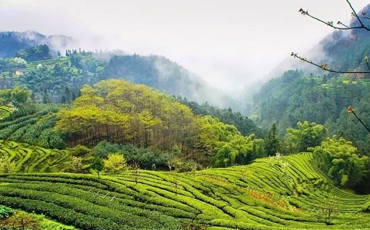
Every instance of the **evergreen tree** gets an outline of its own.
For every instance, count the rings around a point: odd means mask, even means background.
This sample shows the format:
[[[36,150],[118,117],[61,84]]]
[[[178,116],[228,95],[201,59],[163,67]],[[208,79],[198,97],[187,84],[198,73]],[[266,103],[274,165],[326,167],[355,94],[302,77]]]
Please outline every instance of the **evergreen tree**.
[[[267,136],[265,144],[265,150],[268,156],[272,156],[276,154],[279,150],[279,141],[277,138],[277,130],[276,125],[274,122],[270,129]]]
[[[68,86],[65,88],[65,93],[64,98],[65,96],[66,103],[71,103],[71,92]]]

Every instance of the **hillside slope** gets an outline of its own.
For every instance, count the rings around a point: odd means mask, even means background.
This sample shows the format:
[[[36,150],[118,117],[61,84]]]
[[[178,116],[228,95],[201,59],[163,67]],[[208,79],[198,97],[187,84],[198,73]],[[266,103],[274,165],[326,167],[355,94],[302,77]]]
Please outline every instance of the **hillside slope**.
[[[254,96],[254,113],[250,117],[264,128],[269,128],[274,121],[281,136],[285,134],[286,129],[290,127],[296,127],[297,122],[306,120],[312,122],[325,125],[329,132],[329,136],[336,135],[343,137],[348,140],[352,141],[362,154],[368,154],[369,144],[369,134],[360,122],[352,115],[347,112],[347,107],[352,106],[358,116],[362,119],[365,124],[369,124],[370,120],[369,114],[370,108],[369,100],[370,96],[369,92],[370,88],[369,80],[365,79],[357,81],[346,76],[336,77],[332,75],[320,76],[309,75],[299,71],[287,71],[281,78],[272,79],[262,87],[261,92]]]
[[[75,41],[70,37],[59,35],[46,36],[35,31],[16,32],[12,31],[8,31],[4,32],[0,32],[0,58],[9,58],[14,57],[17,51],[26,49],[37,45],[44,44],[48,45],[54,50],[65,49],[73,45]]]
[[[93,84],[101,80],[114,79],[124,79],[136,84],[143,84],[171,95],[181,96],[200,103],[208,102],[217,106],[234,109],[240,106],[237,102],[220,90],[211,86],[200,77],[178,64],[162,56],[156,55],[145,56],[126,54],[122,51],[108,52],[86,52],[80,48],[75,50],[67,50],[71,47],[77,48],[78,43],[72,38],[61,35],[46,36],[35,31],[27,31],[25,32],[0,32],[0,88],[12,88],[19,83],[25,85],[35,93],[35,97],[39,100],[45,98],[55,102],[61,102],[63,96],[72,98],[72,92],[76,96],[80,88],[85,84]],[[53,59],[25,62],[13,59],[18,51],[28,49],[35,46],[45,44],[50,48],[50,55]],[[65,96],[65,88],[72,91]]]
[[[369,196],[355,195],[337,188],[322,174],[315,168],[315,160],[310,152],[291,156],[260,159],[248,166],[239,166],[223,169],[210,169],[186,174],[170,172],[147,171],[143,170],[125,172],[121,174],[106,175],[99,179],[92,175],[74,174],[0,174],[0,204],[32,212],[41,213],[62,223],[73,225],[81,229],[185,229],[197,226],[201,229],[321,229],[367,229],[370,215],[362,212],[369,210]],[[330,222],[326,218],[328,205],[333,205],[337,213]]]

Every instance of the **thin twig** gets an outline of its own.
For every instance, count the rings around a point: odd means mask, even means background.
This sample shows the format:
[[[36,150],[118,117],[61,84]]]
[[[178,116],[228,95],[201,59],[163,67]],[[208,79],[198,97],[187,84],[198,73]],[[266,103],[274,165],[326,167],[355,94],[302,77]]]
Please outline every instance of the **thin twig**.
[[[346,0],[348,4],[352,10],[353,13],[359,22],[362,28],[366,30],[370,31],[370,29],[364,25],[362,21],[359,17],[352,5],[350,1],[348,0]]]
[[[370,134],[370,130],[364,123],[356,114],[353,110],[351,111],[352,113],[358,120],[366,129]]]
[[[352,15],[355,17],[356,17],[360,24],[360,26],[355,26],[351,27],[346,25],[340,21],[337,22],[337,25],[343,25],[341,26],[335,26],[333,22],[334,21],[325,21],[310,14],[308,13],[310,12],[303,10],[302,7],[299,11],[302,15],[311,17],[311,18],[324,24],[338,30],[349,30],[364,29],[368,31],[370,31],[369,27],[365,26],[361,19],[362,18],[366,19],[370,19],[370,18],[362,16],[360,17],[356,12],[349,0],[346,0],[350,7],[352,11]]]
[[[317,67],[325,71],[331,72],[334,73],[343,74],[347,73],[360,74],[365,74],[370,73],[370,71],[350,71],[351,70],[346,71],[331,69],[327,63],[320,65],[311,61],[312,60],[308,60],[305,58],[300,56],[296,53],[293,52],[291,55],[292,56],[295,58],[299,59],[304,62],[308,63]],[[368,62],[366,62],[369,69],[370,70],[370,66]]]

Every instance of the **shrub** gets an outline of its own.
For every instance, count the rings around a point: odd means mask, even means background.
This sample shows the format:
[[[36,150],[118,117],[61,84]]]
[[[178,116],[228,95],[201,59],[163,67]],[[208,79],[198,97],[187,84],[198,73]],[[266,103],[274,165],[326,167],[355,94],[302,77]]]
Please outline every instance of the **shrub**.
[[[2,225],[7,227],[5,228],[15,229],[19,229],[23,230],[28,229],[37,230],[41,229],[41,220],[35,216],[34,215],[23,212],[16,211],[11,217],[1,220],[0,223]]]
[[[0,219],[6,218],[10,217],[13,213],[13,210],[7,207],[0,205]]]
[[[199,164],[193,161],[189,160],[190,161],[185,161],[181,159],[177,158],[174,158],[167,163],[169,168],[171,169],[175,169],[178,172],[190,172],[203,168]]]
[[[82,171],[83,166],[82,161],[83,159],[80,157],[72,156],[71,159],[71,171],[77,173],[83,172]]]
[[[117,153],[115,154],[110,154],[108,155],[108,159],[104,160],[105,170],[105,171],[110,172],[116,173],[122,171],[126,169],[127,165],[126,166],[126,161],[123,155]]]
[[[74,156],[78,157],[90,155],[92,151],[92,150],[85,146],[79,145],[76,146],[76,147],[69,149],[73,157]]]

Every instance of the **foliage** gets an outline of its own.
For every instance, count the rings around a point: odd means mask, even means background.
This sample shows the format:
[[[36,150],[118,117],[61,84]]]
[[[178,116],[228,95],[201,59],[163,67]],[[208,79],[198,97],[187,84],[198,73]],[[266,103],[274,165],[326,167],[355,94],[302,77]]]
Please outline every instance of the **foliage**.
[[[135,162],[132,162],[134,163],[129,166],[131,176],[134,178],[136,186],[138,183],[138,182],[140,175],[140,165]]]
[[[308,148],[317,146],[321,145],[321,143],[326,137],[327,130],[321,125],[314,123],[315,122],[310,123],[307,121],[297,123],[298,129],[288,128],[285,136],[285,140],[288,144],[287,152],[292,153],[300,152],[304,152],[308,150]]]
[[[199,148],[204,151],[203,155],[197,156],[204,162],[211,158],[211,165],[217,167],[226,167],[237,164],[247,164],[257,157],[261,157],[264,155],[256,155],[261,153],[256,153],[257,148],[253,147],[259,142],[255,142],[253,134],[244,138],[234,125],[227,125],[221,122],[218,119],[207,116],[200,119],[200,133],[199,135],[200,139]]]
[[[108,159],[104,160],[104,170],[108,172],[117,173],[122,171],[126,169],[127,165],[126,166],[126,161],[123,155],[122,154],[114,153],[115,154],[110,154],[108,155]]]
[[[18,51],[15,56],[23,59],[27,61],[36,61],[50,59],[51,57],[50,50],[48,46],[44,44],[45,45],[41,45],[33,47]]]
[[[0,205],[0,220],[4,218],[7,218],[11,216],[12,214],[13,216],[14,211],[11,209],[7,207]]]
[[[345,187],[353,188],[364,180],[368,173],[369,159],[368,157],[359,157],[357,153],[358,152],[356,148],[352,146],[351,142],[347,141],[342,138],[337,138],[335,137],[322,142],[321,146],[314,147],[313,150],[314,156],[319,159],[319,167],[338,185]]]
[[[92,150],[85,146],[79,145],[75,146],[74,148],[70,148],[69,150],[73,156],[80,157],[82,157],[90,155],[92,152]],[[101,155],[100,157],[102,157]]]
[[[11,217],[1,220],[0,221],[0,226],[4,226],[11,229],[15,229],[26,230],[26,229],[37,230],[41,229],[41,220],[35,216],[31,214],[25,213],[26,212],[15,211],[15,212]]]
[[[99,157],[94,157],[92,162],[90,166],[93,169],[97,171],[98,179],[99,177],[100,170],[101,172],[104,168],[104,163],[105,163],[103,159]]]
[[[0,35],[0,58],[9,58],[14,57],[17,51],[26,49],[33,46],[37,45],[38,41],[35,40],[37,39],[33,39],[29,36],[27,36],[26,32],[20,33],[22,32],[12,32],[8,31],[10,32],[1,32]],[[38,36],[33,37],[32,35],[33,38],[38,37]]]
[[[168,166],[170,170],[174,170],[173,169],[177,172],[193,172],[199,169],[202,169],[202,166],[193,161],[185,161],[181,159],[177,158],[174,158],[169,161],[168,162]]]
[[[163,169],[166,168],[168,161],[173,158],[174,154],[172,151],[168,152],[146,148],[140,148],[133,145],[127,144],[114,144],[106,141],[102,141],[97,145],[93,148],[94,155],[105,158],[107,157],[109,153],[118,153],[123,154],[127,162],[137,162],[142,168],[147,169],[151,169],[153,164],[157,166],[155,167]]]
[[[31,93],[26,87],[21,87],[17,86],[13,89],[10,89],[0,90],[0,105],[6,105],[13,102],[14,103],[16,103],[16,105],[20,104],[25,103],[30,99]]]
[[[153,90],[141,85],[136,85],[120,80],[112,80],[108,81],[103,81],[95,85],[95,88],[86,85],[81,91],[83,95],[74,101],[74,108],[63,110],[59,113],[61,120],[57,122],[56,128],[61,131],[69,133],[71,139],[78,141],[79,136],[89,140],[87,144],[93,145],[95,141],[103,138],[111,141],[131,143],[137,146],[144,147],[150,146],[164,150],[171,148],[176,143],[191,138],[190,129],[194,123],[194,118],[189,108],[174,101],[171,97],[158,93]],[[169,129],[166,133],[163,129]]]
[[[275,121],[279,137],[283,137],[288,128],[300,129],[296,126],[298,121],[309,121],[318,124],[323,124],[328,131],[328,136],[335,135],[340,136],[348,140],[352,141],[362,154],[367,154],[369,135],[366,129],[360,124],[356,118],[347,112],[347,108],[351,105],[356,111],[358,116],[367,124],[370,119],[370,105],[369,100],[370,96],[369,92],[370,83],[366,80],[352,80],[349,77],[332,74],[321,76],[308,75],[300,71],[286,71],[281,78],[272,79],[263,86],[259,94],[255,95],[254,100],[257,110],[255,110],[256,123],[265,128],[269,127]]]
[[[80,173],[82,171],[83,167],[83,162],[82,164],[83,159],[80,157],[72,156],[71,159],[71,168],[72,172],[76,173]]]
[[[57,122],[56,130],[69,134],[69,144],[83,143],[92,146],[96,144],[98,140],[106,140],[118,143],[132,144],[138,147],[149,148],[169,152],[176,144],[181,150],[182,158],[194,160],[204,165],[209,164],[209,157],[213,156],[220,150],[218,158],[222,158],[221,155],[225,155],[223,145],[230,144],[233,149],[229,157],[231,162],[221,163],[215,159],[215,165],[220,166],[232,165],[236,163],[232,155],[236,155],[235,151],[241,151],[239,157],[239,163],[246,163],[252,160],[251,153],[253,149],[253,138],[245,139],[237,130],[235,126],[225,125],[217,120],[213,121],[211,117],[201,118],[195,117],[189,108],[177,102],[171,97],[160,93],[141,85],[136,85],[120,80],[101,81],[93,87],[85,86],[81,91],[82,95],[74,101],[73,109],[65,109],[58,112],[61,119]],[[214,132],[215,139],[210,138],[207,132]],[[218,133],[217,129],[222,128],[222,133]],[[247,142],[251,143],[249,147],[245,146]],[[130,156],[125,157],[130,160]]]
[[[319,220],[324,219],[325,222],[330,225],[334,225],[333,224],[332,220],[335,215],[338,215],[338,208],[334,197],[330,197],[324,200],[323,199],[322,205],[318,207],[315,211],[315,213],[317,217]]]
[[[72,224],[80,229],[112,230],[119,229],[145,229],[178,230],[182,228],[199,229],[256,229],[260,230],[283,229],[362,229],[367,228],[370,217],[367,213],[361,211],[368,203],[368,195],[357,195],[351,192],[337,188],[315,165],[316,159],[313,152],[293,155],[273,157],[277,161],[272,165],[270,158],[258,159],[250,165],[225,168],[208,169],[191,173],[179,173],[133,169],[117,174],[105,175],[101,180],[92,175],[81,174],[47,173],[0,175],[0,200],[1,204],[31,212],[42,213],[49,218],[65,224]],[[281,169],[282,164],[289,164],[284,173]],[[322,218],[317,219],[313,211],[321,213]],[[337,214],[333,220],[333,210]],[[335,226],[326,226],[331,223]]]
[[[277,137],[277,130],[276,125],[277,124],[273,123],[270,129],[266,138],[265,149],[267,156],[272,156],[276,154],[280,149],[280,145],[279,141]]]
[[[246,136],[251,134],[255,134],[259,138],[263,138],[265,135],[264,131],[257,126],[253,121],[246,116],[243,116],[240,112],[234,111],[231,108],[227,109],[222,109],[211,105],[207,103],[202,104],[198,104],[197,102],[192,101],[188,101],[187,98],[177,97],[176,99],[181,103],[190,107],[195,114],[204,116],[209,115],[215,118],[217,118],[222,122],[226,124],[235,125],[242,134]]]
[[[15,162],[8,162],[10,161],[4,158],[6,157],[2,157],[1,159],[0,157],[0,173],[13,173],[15,170],[16,166]]]

